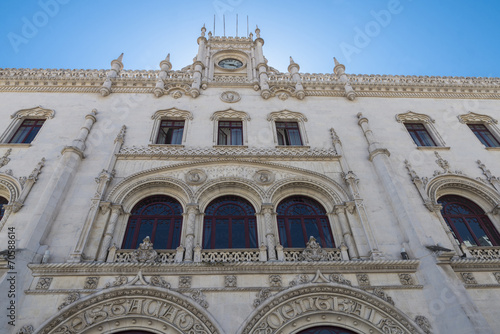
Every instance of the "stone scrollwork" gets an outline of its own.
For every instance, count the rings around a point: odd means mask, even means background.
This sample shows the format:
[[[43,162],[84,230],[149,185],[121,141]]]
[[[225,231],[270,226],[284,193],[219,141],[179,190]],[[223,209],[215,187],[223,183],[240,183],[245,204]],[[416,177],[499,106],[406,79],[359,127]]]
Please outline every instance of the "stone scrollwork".
[[[191,185],[198,185],[203,183],[207,179],[207,175],[206,174],[203,170],[198,169],[194,169],[186,173],[185,178],[186,182]]]
[[[157,276],[151,276],[150,280],[150,284],[151,286],[155,286],[167,289],[170,289],[171,285],[162,278],[163,277]]]
[[[257,298],[254,300],[253,305],[254,307],[258,307],[260,305],[267,299],[270,297],[271,297],[271,292],[269,288],[264,288],[257,293]]]
[[[368,274],[356,274],[356,277],[358,281],[359,286],[371,286]]]
[[[155,262],[158,256],[157,252],[153,249],[153,244],[150,240],[149,236],[147,236],[139,246],[139,248],[133,252],[132,253],[131,257],[131,261],[137,263],[151,263]]]
[[[98,285],[99,279],[99,277],[87,277],[85,280],[84,289],[96,289]]]
[[[80,294],[77,292],[72,292],[66,297],[64,301],[58,308],[58,310],[60,310],[78,300],[79,298],[80,300]]]
[[[373,294],[378,297],[382,299],[392,305],[394,305],[395,304],[392,298],[386,294],[383,290],[379,288],[375,288],[373,291]]]
[[[282,279],[281,275],[277,274],[273,275],[270,275],[269,278],[269,282],[271,287],[282,287]]]
[[[415,284],[413,278],[411,274],[398,274],[399,278],[402,285],[413,285]]]
[[[499,121],[487,115],[480,114],[476,113],[470,111],[469,113],[457,116],[460,122],[465,124],[468,123],[480,123],[493,124],[497,124],[498,122]]]
[[[113,282],[110,282],[106,283],[105,287],[108,288],[112,287],[116,287],[124,285],[128,283],[128,278],[125,276],[117,276]]]
[[[465,273],[461,273],[461,275],[463,279],[466,284],[478,284],[478,283],[475,278],[473,274],[474,273],[467,273],[463,272]]]
[[[289,287],[293,287],[301,284],[305,284],[311,281],[308,275],[306,274],[299,274],[289,283]]]
[[[352,286],[352,284],[350,280],[345,279],[343,275],[341,274],[332,274],[330,277],[331,281],[340,284],[344,284],[350,286]]]
[[[273,173],[271,171],[265,170],[261,170],[256,172],[253,178],[258,184],[264,185],[268,185],[273,183],[275,178]]]
[[[240,101],[241,99],[240,95],[237,92],[233,91],[226,91],[222,93],[221,92],[220,98],[223,102],[230,103],[234,103]]]
[[[306,247],[302,253],[302,256],[303,260],[308,261],[324,261],[328,260],[328,255],[326,251],[322,249],[318,242],[316,240],[313,236],[310,236],[309,240],[306,245]]]
[[[40,277],[37,284],[35,289],[38,290],[48,290],[52,282],[53,278],[51,277]]]
[[[26,325],[22,327],[15,333],[18,334],[32,334],[34,331],[34,329],[32,325]]]
[[[206,302],[206,297],[200,289],[197,289],[192,293],[191,298],[201,305],[205,309],[209,307],[209,305],[207,301]]]
[[[416,316],[415,321],[420,328],[427,334],[431,334],[432,333],[431,330],[432,327],[429,321],[425,316],[419,316]]]

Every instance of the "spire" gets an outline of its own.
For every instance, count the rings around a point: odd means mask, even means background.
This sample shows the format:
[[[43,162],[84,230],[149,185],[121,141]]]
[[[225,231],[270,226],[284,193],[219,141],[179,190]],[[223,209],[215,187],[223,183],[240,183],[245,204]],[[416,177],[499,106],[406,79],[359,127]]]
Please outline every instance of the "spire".
[[[120,55],[116,60],[120,62],[122,62],[124,53],[121,53]]]
[[[292,57],[290,55],[290,65],[295,64],[295,63]]]
[[[170,62],[170,53],[168,53],[165,59],[165,61]]]
[[[336,66],[340,64],[336,58],[334,57],[333,56],[334,62]]]
[[[201,29],[201,36],[204,37],[205,35],[206,30],[205,25],[205,23]]]

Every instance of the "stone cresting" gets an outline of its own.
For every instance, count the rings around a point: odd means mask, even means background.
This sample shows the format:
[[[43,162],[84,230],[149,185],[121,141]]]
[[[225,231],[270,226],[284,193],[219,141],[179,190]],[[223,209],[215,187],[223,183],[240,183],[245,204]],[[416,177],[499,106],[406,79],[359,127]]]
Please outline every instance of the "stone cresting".
[[[319,315],[325,315],[324,319],[328,319],[329,324],[335,325],[338,319],[339,324],[344,324],[347,318],[359,323],[363,323],[374,332],[406,334],[423,332],[406,316],[395,309],[392,305],[372,297],[366,293],[346,287],[320,285],[322,286],[311,286],[299,287],[279,293],[266,303],[262,303],[252,314],[248,321],[242,325],[237,334],[270,334],[287,332],[286,326],[293,324],[300,324],[303,318]]]
[[[133,288],[135,289],[117,289],[88,297],[54,316],[51,320],[47,321],[35,334],[54,334],[58,333],[73,334],[83,333],[92,327],[129,316],[163,322],[183,333],[196,334],[220,334],[221,332],[214,322],[197,307],[192,304],[184,297],[175,293],[149,289]]]

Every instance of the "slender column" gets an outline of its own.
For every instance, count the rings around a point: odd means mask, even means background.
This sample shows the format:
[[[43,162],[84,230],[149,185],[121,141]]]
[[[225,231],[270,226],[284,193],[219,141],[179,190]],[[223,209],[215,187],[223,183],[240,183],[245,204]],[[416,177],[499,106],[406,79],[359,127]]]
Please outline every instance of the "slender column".
[[[8,204],[3,206],[4,212],[4,214],[0,222],[0,231],[1,231],[6,222],[13,210],[13,206],[12,204]]]
[[[204,25],[201,30],[201,35],[197,41],[199,45],[198,53],[196,59],[194,63],[193,80],[191,87],[190,93],[193,98],[196,98],[200,93],[201,82],[203,69],[205,68],[205,64],[203,63],[205,59],[206,49],[206,45],[207,41],[205,36],[206,29]]]
[[[334,61],[335,65],[334,69],[334,73],[339,77],[340,81],[344,83],[346,96],[349,100],[354,100],[356,96],[356,94],[352,87],[346,74],[345,73],[345,67],[344,65],[339,63],[335,57],[334,56]]]
[[[262,212],[264,216],[265,227],[266,235],[266,239],[268,251],[268,256],[269,260],[277,260],[276,252],[276,248],[275,250],[276,245],[274,232],[273,225],[273,220],[272,218],[274,214],[272,204],[262,204]]]
[[[108,160],[107,164],[95,180],[97,184],[95,194],[91,201],[91,205],[85,221],[77,243],[73,251],[70,255],[68,262],[80,262],[86,246],[91,230],[95,223],[99,209],[99,205],[108,186],[114,175],[114,168],[116,161],[116,155],[119,151],[124,141],[124,137],[126,128],[123,125],[115,140],[113,149]],[[91,256],[95,258],[95,253]],[[90,256],[90,253],[85,255]]]
[[[343,239],[348,249],[349,254],[351,259],[355,258],[359,258],[359,255],[357,251],[356,246],[349,227],[345,213],[346,207],[345,205],[335,205],[334,209],[340,223]]]
[[[198,213],[198,208],[197,204],[189,204],[187,207],[187,219],[186,234],[186,238],[185,245],[186,243],[184,260],[187,262],[193,261],[194,237],[195,237],[195,227],[196,217]]]
[[[305,97],[305,93],[301,82],[301,78],[299,72],[300,68],[298,64],[293,61],[292,57],[290,57],[290,64],[288,68],[289,73],[291,74],[292,80],[296,83],[295,86],[295,90],[297,98],[301,100]]]
[[[111,206],[111,216],[109,220],[100,250],[98,256],[97,260],[100,262],[104,262],[106,259],[107,253],[111,245],[116,225],[117,222],[121,214],[125,213],[124,212],[121,205],[115,205],[117,204]]]

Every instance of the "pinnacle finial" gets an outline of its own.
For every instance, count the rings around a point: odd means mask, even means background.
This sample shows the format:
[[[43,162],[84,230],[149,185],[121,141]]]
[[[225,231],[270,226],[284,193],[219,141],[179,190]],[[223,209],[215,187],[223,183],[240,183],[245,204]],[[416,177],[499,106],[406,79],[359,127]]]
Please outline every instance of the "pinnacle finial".
[[[120,55],[116,60],[120,62],[122,62],[124,53],[121,53]]]
[[[340,64],[336,58],[334,57],[333,56],[334,62],[336,66]]]
[[[255,34],[256,32],[256,37],[259,38],[260,38],[260,28],[259,30],[258,25],[256,25]]]
[[[292,57],[290,55],[290,64],[294,64],[295,63]]]
[[[165,60],[169,62],[170,60],[170,53],[168,53],[165,59]]]
[[[201,29],[201,36],[204,37],[205,35],[206,30],[205,25],[205,23]]]

